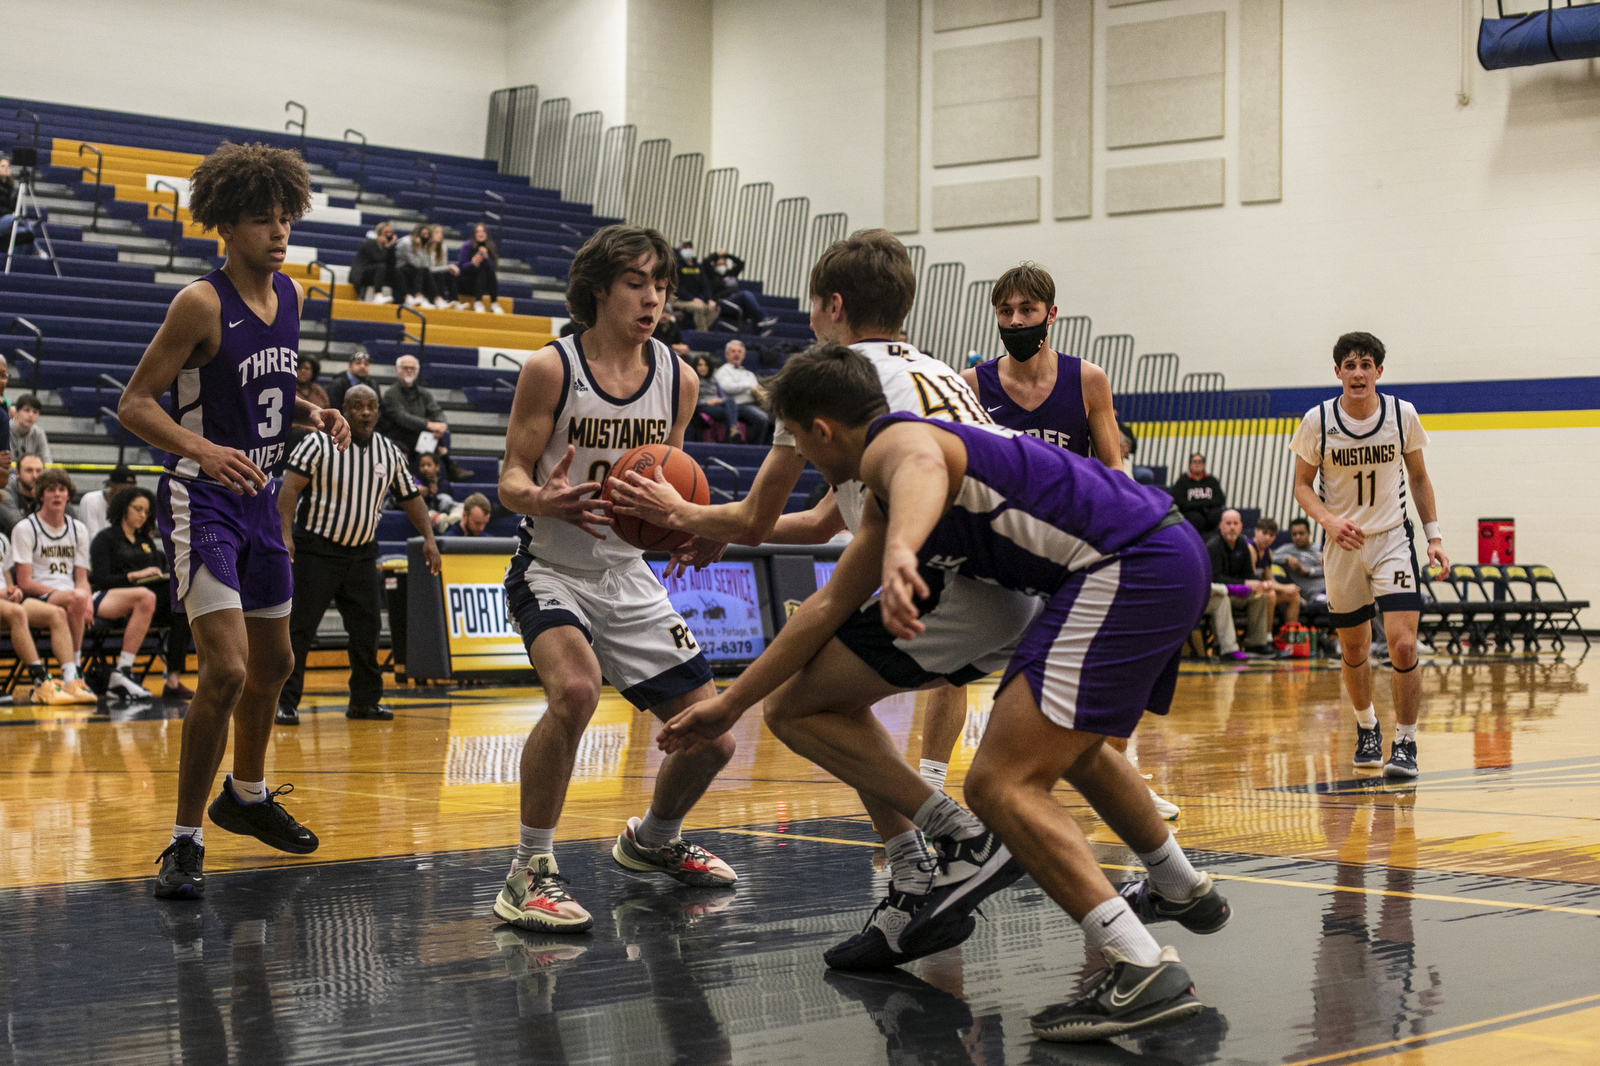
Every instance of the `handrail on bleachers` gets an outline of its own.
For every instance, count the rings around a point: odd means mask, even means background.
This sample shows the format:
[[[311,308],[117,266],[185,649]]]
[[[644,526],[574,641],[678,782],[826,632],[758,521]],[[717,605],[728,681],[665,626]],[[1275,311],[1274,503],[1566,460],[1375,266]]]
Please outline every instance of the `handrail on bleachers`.
[[[352,150],[358,150],[358,176],[356,180],[356,189],[355,204],[359,208],[365,187],[366,160],[368,148],[368,142],[365,134],[352,128],[347,128],[342,135],[342,139],[352,144]],[[350,141],[350,134],[354,134],[360,138],[359,144]]]
[[[151,188],[158,193],[164,187],[173,194],[173,202],[170,208],[163,204],[156,204],[151,210],[151,215],[158,218],[160,210],[168,210],[172,217],[172,227],[169,238],[169,257],[166,270],[171,271],[175,262],[178,241],[183,237],[184,229],[179,213],[181,202],[180,191],[176,186],[162,179],[158,179]]]
[[[104,156],[99,148],[87,142],[81,142],[77,153],[80,159],[85,149],[95,152],[97,159],[95,182],[97,190],[100,186],[103,173]],[[90,230],[98,233],[98,221],[102,202],[101,198],[97,195],[94,200]]]
[[[742,489],[742,476],[738,468],[714,456],[706,456],[704,463],[715,466],[731,474],[734,479],[734,487],[731,493],[725,490],[710,484],[708,479],[708,489],[730,502],[736,502],[740,497]]]
[[[396,307],[397,319],[406,314],[410,314],[416,317],[421,323],[419,335],[414,337],[402,328],[402,336],[406,339],[415,340],[419,346],[417,356],[419,363],[423,361],[426,350],[427,316],[419,310],[399,303]],[[331,316],[329,333],[331,337]],[[330,301],[330,316],[331,314],[331,299]]]
[[[38,390],[39,369],[42,362],[43,332],[38,327],[22,316],[14,316],[9,330],[14,333],[18,325],[32,332],[35,343],[35,353],[31,360],[33,364],[33,373],[30,380],[30,388],[33,392]],[[26,354],[19,348],[14,352],[27,358]]]
[[[291,100],[286,102],[284,109],[287,113],[292,106],[300,109],[300,117],[298,121],[291,119],[285,121],[285,130],[288,131],[298,126],[299,134],[299,141],[298,152],[302,159],[307,159],[306,144],[306,121],[308,114],[307,108],[302,104]]]

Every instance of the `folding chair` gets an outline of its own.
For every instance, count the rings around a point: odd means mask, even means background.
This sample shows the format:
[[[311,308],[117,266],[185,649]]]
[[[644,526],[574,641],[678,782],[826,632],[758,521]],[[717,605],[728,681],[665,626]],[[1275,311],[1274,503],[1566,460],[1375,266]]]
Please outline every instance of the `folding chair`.
[[[1534,598],[1540,603],[1545,627],[1543,631],[1551,637],[1554,648],[1559,651],[1564,645],[1563,635],[1576,635],[1583,640],[1585,648],[1590,647],[1590,640],[1577,616],[1577,611],[1590,607],[1590,602],[1586,600],[1573,600],[1568,597],[1551,568],[1540,564],[1528,564],[1528,574]],[[1546,598],[1542,590],[1546,587],[1553,587],[1557,598]]]

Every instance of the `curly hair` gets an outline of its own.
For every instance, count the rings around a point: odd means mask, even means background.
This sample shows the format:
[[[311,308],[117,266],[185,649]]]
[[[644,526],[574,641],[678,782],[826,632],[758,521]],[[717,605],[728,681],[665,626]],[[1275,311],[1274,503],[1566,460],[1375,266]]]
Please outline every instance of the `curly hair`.
[[[57,487],[65,488],[69,492],[69,497],[76,494],[76,488],[69,474],[63,469],[52,467],[41,472],[35,484],[35,497],[42,499],[44,493],[47,489]]]
[[[226,142],[200,162],[190,176],[190,214],[206,230],[214,230],[221,224],[233,224],[246,215],[263,213],[276,206],[298,220],[311,208],[311,181],[303,160],[294,151],[257,144],[240,145]]]
[[[141,531],[147,533],[152,532],[155,516],[155,498],[149,490],[136,486],[117,493],[108,504],[106,518],[108,526],[112,528],[119,527],[133,501],[142,498],[147,502],[149,508]]]

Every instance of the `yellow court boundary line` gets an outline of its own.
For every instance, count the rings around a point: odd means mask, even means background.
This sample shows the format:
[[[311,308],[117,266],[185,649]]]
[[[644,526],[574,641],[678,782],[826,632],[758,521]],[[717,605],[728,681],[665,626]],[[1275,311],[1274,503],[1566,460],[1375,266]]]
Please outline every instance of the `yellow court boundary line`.
[[[1284,1066],[1309,1066],[1346,1059],[1379,1051],[1432,1041],[1441,1037],[1453,1035],[1522,1018],[1548,1013],[1600,1001],[1600,993],[1579,998],[1503,1015],[1479,1021],[1446,1028],[1434,1032],[1318,1057],[1300,1060]]]

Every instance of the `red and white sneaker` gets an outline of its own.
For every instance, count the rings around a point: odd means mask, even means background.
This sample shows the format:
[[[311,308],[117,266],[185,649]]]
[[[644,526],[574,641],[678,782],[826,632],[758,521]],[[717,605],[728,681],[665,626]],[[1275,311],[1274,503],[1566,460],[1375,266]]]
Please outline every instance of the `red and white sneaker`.
[[[697,845],[691,844],[680,837],[659,848],[646,848],[634,838],[642,819],[635,817],[629,819],[626,829],[619,836],[613,851],[614,860],[625,869],[636,872],[661,872],[684,884],[697,887],[727,887],[738,881],[737,875],[727,863]]]
[[[569,882],[561,876],[553,854],[532,856],[526,866],[512,871],[494,904],[494,913],[504,921],[519,928],[551,933],[579,933],[587,931],[593,924],[593,917],[570,896],[564,887]]]

